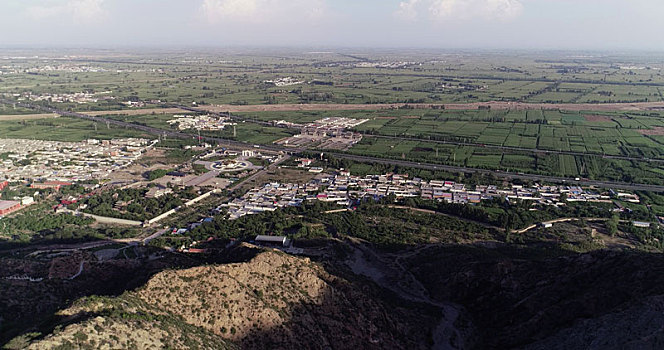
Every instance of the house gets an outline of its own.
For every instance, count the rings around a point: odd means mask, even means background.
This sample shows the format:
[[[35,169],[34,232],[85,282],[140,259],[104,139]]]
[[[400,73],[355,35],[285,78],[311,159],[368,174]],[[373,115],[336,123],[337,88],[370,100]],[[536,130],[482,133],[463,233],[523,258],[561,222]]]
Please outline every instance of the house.
[[[284,236],[277,236],[257,235],[254,241],[255,243],[260,245],[275,246],[280,246],[284,247],[288,245],[287,243],[288,239]]]
[[[185,250],[185,252],[195,254],[202,254],[207,252],[207,250],[206,249],[192,248],[187,249],[189,250]]]
[[[33,197],[27,196],[26,196],[21,199],[21,205],[25,206],[33,204],[35,202]]]
[[[32,183],[30,187],[32,188],[41,189],[54,189],[57,191],[59,191],[61,187],[66,186],[70,186],[73,184],[69,182],[55,181],[45,181],[47,182],[39,183]]]
[[[634,221],[632,222],[633,226],[641,228],[649,228],[651,225],[651,223],[647,222]]]
[[[298,167],[307,167],[311,165],[314,161],[315,160],[305,158],[301,158],[296,160],[298,163],[299,161]]]
[[[176,177],[185,177],[187,174],[183,172],[177,171],[173,171],[169,172],[165,175]]]
[[[2,191],[7,185],[8,187],[9,182],[7,181],[2,181],[4,182],[0,182],[0,191]]]
[[[21,203],[16,201],[10,201],[0,200],[0,215],[6,215],[16,211],[20,209],[21,207]]]
[[[69,196],[69,197],[62,199],[61,200],[61,204],[66,205],[70,205],[78,202],[78,198],[77,198],[73,196]]]
[[[169,194],[173,192],[174,191],[170,188],[157,186],[150,189],[145,195],[146,198],[158,198],[167,194]]]

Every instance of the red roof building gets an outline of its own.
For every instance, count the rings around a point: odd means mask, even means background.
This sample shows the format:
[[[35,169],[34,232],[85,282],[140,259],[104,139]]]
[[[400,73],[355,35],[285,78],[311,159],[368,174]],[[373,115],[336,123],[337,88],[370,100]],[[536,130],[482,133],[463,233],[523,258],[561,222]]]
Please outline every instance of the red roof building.
[[[0,215],[6,215],[16,211],[20,209],[22,207],[21,206],[20,202],[14,201],[8,201],[0,200]]]
[[[45,181],[47,182],[39,183],[33,183],[31,184],[31,188],[40,189],[54,189],[57,191],[59,191],[61,187],[66,186],[70,186],[73,184],[69,182],[55,181]]]

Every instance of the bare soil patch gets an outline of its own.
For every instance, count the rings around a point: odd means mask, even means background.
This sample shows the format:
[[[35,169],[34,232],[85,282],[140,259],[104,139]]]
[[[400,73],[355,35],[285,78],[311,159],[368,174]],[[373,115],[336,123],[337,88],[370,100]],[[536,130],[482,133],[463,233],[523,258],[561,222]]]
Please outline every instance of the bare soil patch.
[[[661,136],[664,135],[664,128],[662,127],[655,127],[652,129],[641,129],[637,131],[643,135]]]
[[[178,108],[153,108],[151,109],[142,109],[120,110],[101,111],[97,111],[83,112],[86,114],[94,116],[113,115],[117,114],[120,115],[128,115],[132,116],[135,115],[158,114],[172,114],[183,113],[187,112]]]
[[[26,120],[41,119],[55,118],[59,116],[58,115],[53,113],[47,113],[45,114],[33,114],[11,115],[0,115],[0,121]]]
[[[589,122],[611,122],[614,120],[613,119],[607,116],[599,115],[593,115],[587,114],[582,116]]]

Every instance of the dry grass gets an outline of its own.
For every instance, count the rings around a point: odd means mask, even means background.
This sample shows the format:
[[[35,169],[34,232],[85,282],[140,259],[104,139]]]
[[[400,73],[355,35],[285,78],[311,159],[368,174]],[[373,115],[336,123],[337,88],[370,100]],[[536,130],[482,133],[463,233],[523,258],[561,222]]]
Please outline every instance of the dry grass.
[[[644,129],[636,130],[643,135],[661,136],[664,135],[664,128],[660,127],[655,127],[652,129]]]
[[[12,115],[0,115],[0,121],[5,121],[24,120],[43,119],[54,118],[58,117],[58,115],[54,113],[51,113],[47,114],[34,114]]]

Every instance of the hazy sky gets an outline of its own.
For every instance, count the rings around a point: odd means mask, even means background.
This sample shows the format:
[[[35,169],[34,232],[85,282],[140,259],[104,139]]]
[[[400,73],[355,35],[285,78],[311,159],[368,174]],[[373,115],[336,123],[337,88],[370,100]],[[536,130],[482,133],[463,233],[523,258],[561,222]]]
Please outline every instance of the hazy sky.
[[[310,46],[462,48],[641,49],[664,51],[664,0],[659,0],[0,0],[0,46],[65,46],[69,47],[142,46]]]

